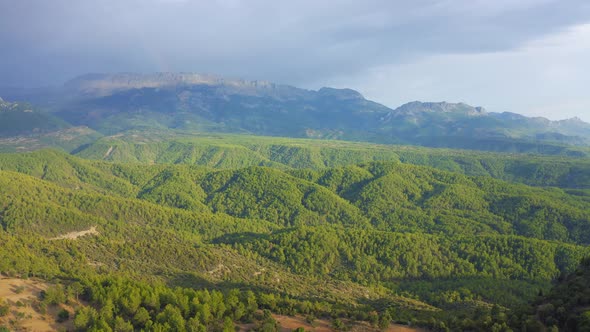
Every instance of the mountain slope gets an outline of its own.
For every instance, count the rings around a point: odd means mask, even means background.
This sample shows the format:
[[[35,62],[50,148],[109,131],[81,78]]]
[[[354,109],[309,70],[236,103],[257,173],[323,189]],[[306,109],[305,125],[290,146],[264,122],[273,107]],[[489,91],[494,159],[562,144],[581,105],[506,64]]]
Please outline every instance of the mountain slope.
[[[155,132],[147,133],[130,132],[124,135],[119,135],[103,138],[76,151],[77,156],[89,159],[105,160],[120,163],[178,164],[197,165],[222,169],[234,169],[252,166],[267,166],[280,169],[303,168],[319,169],[343,166],[375,161],[400,161],[405,163],[432,167],[443,170],[478,176],[489,176],[507,181],[518,182],[536,186],[553,186],[575,189],[590,189],[590,162],[585,158],[518,155],[387,145],[327,140],[293,139],[240,135],[218,134],[187,134],[179,135]]]
[[[338,221],[332,221],[322,226],[305,226],[285,229],[250,215],[238,219],[219,212],[193,211],[162,206],[139,199],[117,197],[80,190],[67,189],[48,182],[13,172],[0,171],[0,194],[5,205],[0,212],[2,229],[10,234],[37,235],[53,238],[67,232],[85,230],[94,225],[100,234],[111,234],[106,244],[95,243],[86,254],[107,265],[110,258],[116,259],[109,246],[116,245],[121,238],[129,245],[151,232],[159,230],[165,232],[156,238],[161,242],[165,238],[178,236],[174,242],[194,241],[204,244],[208,242],[240,245],[236,249],[248,248],[250,240],[254,242],[253,250],[287,265],[296,272],[302,273],[310,269],[321,275],[339,268],[333,263],[343,264],[350,269],[341,272],[356,275],[355,279],[427,278],[468,277],[473,276],[516,279],[549,280],[557,273],[570,270],[587,251],[586,247],[521,237],[492,235],[488,236],[447,237],[443,234],[429,235],[376,231],[366,225],[342,227]],[[322,259],[322,255],[343,255],[335,261]],[[171,261],[164,264],[178,269],[182,267],[182,262]],[[165,253],[170,252],[159,245],[149,251]],[[121,252],[120,260],[134,252]],[[293,255],[313,258],[300,260]],[[269,238],[264,234],[275,231]],[[142,251],[149,249],[140,247],[136,249]],[[378,248],[391,247],[384,251]],[[287,248],[301,248],[294,251]],[[434,262],[432,256],[439,256]],[[101,250],[106,250],[102,258]],[[355,252],[346,253],[355,248]]]
[[[547,328],[558,327],[560,331],[586,331],[590,329],[590,312],[587,307],[590,303],[590,260],[586,257],[575,271],[569,274],[565,274],[560,276],[550,291],[545,295],[541,294],[536,300],[532,309],[531,315],[526,323],[533,328]],[[517,326],[520,324],[513,324]]]
[[[481,107],[473,107],[464,103],[430,102],[424,103],[416,101],[405,104],[390,112],[382,119],[382,123],[391,127],[390,129],[402,136],[407,136],[412,134],[416,136],[433,136],[505,138],[535,139],[567,143],[575,143],[588,144],[587,138],[590,134],[590,125],[577,118],[559,121],[551,121],[541,117],[531,118],[514,113],[490,113]]]
[[[475,107],[462,103],[433,102],[424,103],[415,101],[405,104],[390,112],[383,117],[379,127],[381,131],[400,138],[407,144],[416,144],[434,147],[446,147],[504,152],[530,152],[546,154],[563,154],[565,145],[578,145],[587,146],[590,142],[590,125],[577,119],[572,119],[560,121],[551,121],[544,118],[531,118],[513,113],[489,113],[480,107]],[[565,152],[575,155],[575,151]]]
[[[341,90],[326,88],[314,91],[256,81],[226,80],[193,74],[164,74],[150,75],[125,74],[84,76],[67,83],[66,87],[75,93],[81,93],[80,100],[59,109],[58,115],[74,124],[85,124],[104,132],[111,132],[144,127],[169,128],[192,130],[222,131],[305,137],[316,131],[323,136],[331,134],[321,132],[327,128],[352,128],[366,122],[368,114],[387,112],[387,107],[365,100],[359,93],[345,89]],[[353,130],[357,131],[369,128],[369,124]]]
[[[30,104],[22,103],[12,103],[4,101],[0,97],[0,137],[5,137],[37,133],[42,133],[66,128],[70,127],[67,123],[50,114],[41,112],[33,108]]]
[[[16,171],[56,183],[66,188],[74,188],[129,199],[137,199],[187,211],[228,214],[238,218],[257,219],[281,226],[336,224],[365,228],[371,226],[385,231],[439,233],[451,235],[516,234],[528,237],[585,244],[590,242],[587,224],[590,219],[587,197],[568,193],[558,188],[536,188],[504,182],[486,177],[471,177],[420,166],[409,165],[397,162],[375,162],[329,169],[284,171],[265,167],[251,167],[234,170],[217,171],[183,165],[126,165],[84,160],[53,151],[43,151],[30,154],[1,155],[0,168],[5,171]]]

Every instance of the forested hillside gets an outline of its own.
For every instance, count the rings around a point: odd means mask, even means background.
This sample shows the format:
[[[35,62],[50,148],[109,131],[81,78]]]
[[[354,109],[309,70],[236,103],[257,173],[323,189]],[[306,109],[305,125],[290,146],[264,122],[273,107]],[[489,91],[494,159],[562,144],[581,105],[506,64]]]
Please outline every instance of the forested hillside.
[[[239,322],[271,320],[256,311],[259,307],[277,313],[374,321],[379,319],[445,329],[506,329],[516,308],[531,300],[557,276],[574,271],[580,261],[590,253],[590,202],[586,191],[528,186],[501,181],[488,176],[471,176],[395,161],[374,161],[335,167],[294,168],[301,155],[277,154],[266,165],[215,169],[196,165],[119,163],[83,159],[55,151],[44,150],[32,153],[0,155],[0,239],[4,245],[0,253],[0,272],[8,275],[60,280],[65,288],[81,287],[78,293],[97,310],[80,308],[73,319],[79,330],[123,326],[156,330],[177,327],[220,330]],[[318,160],[329,160],[330,150],[313,146],[299,150],[318,153]],[[264,156],[272,146],[242,147],[236,149]],[[354,145],[339,152],[343,160],[354,153]],[[469,154],[455,157],[459,160],[479,160]],[[421,150],[410,150],[405,152],[419,157]],[[442,156],[449,166],[454,159]],[[574,164],[585,161],[565,160]]]
[[[584,157],[557,157],[521,154],[505,154],[459,150],[452,150],[338,141],[262,137],[239,135],[198,135],[190,134],[180,137],[167,133],[158,132],[150,134],[135,132],[113,137],[106,137],[76,150],[74,154],[84,158],[111,161],[119,163],[146,163],[199,165],[214,168],[226,168],[233,169],[251,166],[269,166],[280,169],[301,168],[318,169],[350,165],[374,161],[400,161],[404,163],[427,166],[447,171],[462,173],[467,175],[488,176],[511,182],[519,182],[535,186],[555,186],[565,188],[590,189],[590,161]]]
[[[555,284],[547,294],[540,293],[532,307],[527,309],[523,314],[529,319],[523,323],[538,329],[548,328],[566,331],[586,331],[590,329],[590,312],[587,305],[590,304],[590,261],[586,258],[581,263],[577,269],[571,273],[560,275]]]
[[[5,137],[44,132],[50,132],[69,127],[67,122],[45,112],[41,112],[35,107],[28,103],[15,103],[7,102],[0,98],[0,137]]]

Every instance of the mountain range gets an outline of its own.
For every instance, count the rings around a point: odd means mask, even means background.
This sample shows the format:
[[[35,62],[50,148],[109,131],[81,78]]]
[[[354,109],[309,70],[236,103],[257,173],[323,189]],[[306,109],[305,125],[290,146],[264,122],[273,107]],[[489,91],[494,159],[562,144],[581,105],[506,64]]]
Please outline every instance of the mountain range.
[[[590,142],[590,125],[577,118],[555,121],[538,117],[532,118],[513,113],[496,113],[462,103],[434,102],[411,102],[394,109],[364,98],[359,92],[349,89],[322,88],[316,91],[262,81],[252,81],[225,79],[213,76],[187,73],[169,73],[147,74],[120,73],[116,74],[88,74],[75,78],[59,88],[26,90],[22,89],[0,89],[0,94],[11,100],[28,100],[46,112],[47,121],[30,121],[28,127],[10,125],[14,120],[5,120],[0,135],[7,136],[47,131],[69,127],[87,127],[102,135],[111,135],[131,130],[164,130],[253,134],[258,135],[347,140],[392,144],[403,144],[511,152],[528,152],[552,154],[580,154],[579,149],[563,148],[569,146],[588,146]]]

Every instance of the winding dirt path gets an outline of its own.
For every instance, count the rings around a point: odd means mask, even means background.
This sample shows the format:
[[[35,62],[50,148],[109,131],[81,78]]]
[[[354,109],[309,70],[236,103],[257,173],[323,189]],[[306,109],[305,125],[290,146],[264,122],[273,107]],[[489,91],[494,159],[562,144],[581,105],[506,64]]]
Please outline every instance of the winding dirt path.
[[[90,229],[82,231],[70,232],[56,237],[48,239],[51,240],[72,239],[76,239],[83,236],[90,235],[96,235],[100,233],[96,230],[96,226],[92,226]]]
[[[113,152],[114,148],[113,146],[110,146],[106,153],[104,154],[103,159],[107,159],[111,154]]]

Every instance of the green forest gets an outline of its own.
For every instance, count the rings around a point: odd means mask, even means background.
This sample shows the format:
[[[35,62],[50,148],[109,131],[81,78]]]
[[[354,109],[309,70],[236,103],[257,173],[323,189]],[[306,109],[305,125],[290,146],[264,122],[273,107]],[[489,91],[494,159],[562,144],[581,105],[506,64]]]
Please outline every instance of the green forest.
[[[54,305],[76,299],[88,304],[70,313],[75,329],[82,331],[235,331],[236,324],[254,324],[257,331],[276,331],[278,327],[271,314],[300,315],[311,321],[320,317],[332,320],[336,330],[347,330],[342,321],[364,321],[380,329],[392,322],[435,330],[528,331],[548,329],[583,330],[590,322],[587,276],[590,239],[590,161],[581,157],[515,155],[330,141],[280,139],[234,135],[207,136],[148,141],[138,138],[104,138],[70,153],[49,149],[32,152],[0,154],[0,273],[6,276],[47,280],[56,284],[45,292],[44,305]],[[66,235],[91,229],[96,231],[80,237]],[[577,298],[562,299],[569,292]]]

